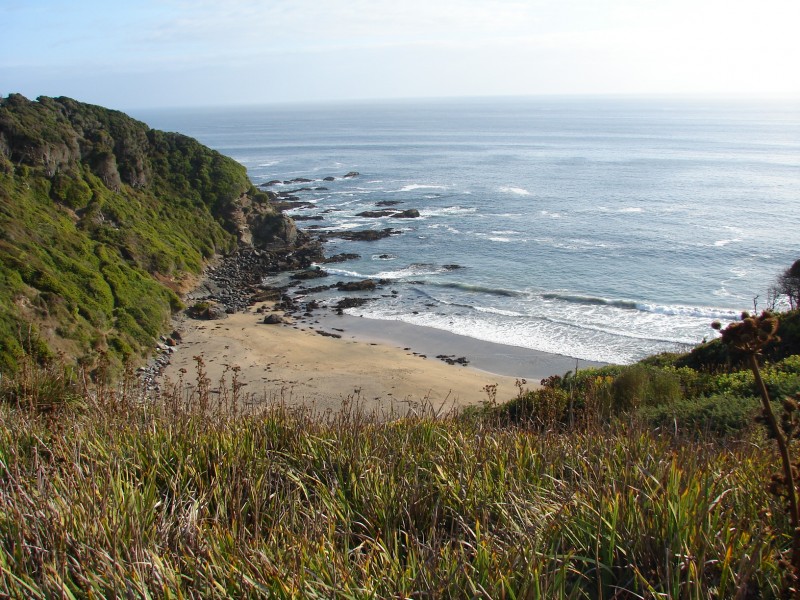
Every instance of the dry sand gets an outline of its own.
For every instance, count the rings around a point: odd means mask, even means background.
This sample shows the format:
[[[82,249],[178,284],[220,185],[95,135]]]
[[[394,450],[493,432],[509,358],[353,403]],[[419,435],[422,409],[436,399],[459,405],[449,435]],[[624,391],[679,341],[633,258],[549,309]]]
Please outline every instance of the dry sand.
[[[428,401],[435,407],[446,409],[479,403],[489,398],[485,386],[497,385],[497,401],[509,400],[517,394],[516,378],[494,374],[468,367],[447,364],[433,357],[424,358],[409,350],[382,343],[354,340],[343,331],[341,339],[323,336],[303,324],[266,325],[262,323],[263,315],[249,312],[234,314],[220,321],[185,320],[181,326],[183,339],[163,374],[167,380],[176,384],[185,368],[184,381],[191,385],[196,371],[195,356],[201,356],[213,386],[227,368],[239,366],[238,379],[247,385],[242,389],[254,399],[280,400],[290,404],[305,404],[319,410],[338,410],[347,399],[357,400],[364,409],[403,414],[417,403]]]

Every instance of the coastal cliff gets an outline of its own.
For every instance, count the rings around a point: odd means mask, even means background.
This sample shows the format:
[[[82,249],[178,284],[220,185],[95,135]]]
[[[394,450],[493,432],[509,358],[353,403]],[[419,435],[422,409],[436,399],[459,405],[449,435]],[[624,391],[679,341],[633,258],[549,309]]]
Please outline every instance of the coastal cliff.
[[[92,368],[103,355],[116,364],[145,356],[168,325],[171,314],[183,308],[179,295],[192,287],[205,264],[213,257],[243,250],[254,251],[265,265],[305,251],[314,244],[269,202],[269,196],[253,187],[242,165],[186,136],[154,130],[120,112],[63,98],[42,97],[34,102],[16,94],[0,99],[0,372],[12,371],[25,351],[43,359],[58,353]]]

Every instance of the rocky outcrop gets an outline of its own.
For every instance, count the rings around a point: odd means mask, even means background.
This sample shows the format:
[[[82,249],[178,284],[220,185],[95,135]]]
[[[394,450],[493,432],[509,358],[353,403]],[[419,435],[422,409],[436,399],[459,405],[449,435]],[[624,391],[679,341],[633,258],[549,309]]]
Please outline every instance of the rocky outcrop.
[[[381,218],[385,217],[398,218],[404,218],[408,219],[421,217],[418,209],[408,209],[400,212],[390,209],[383,209],[385,210],[371,211],[363,211],[355,215],[364,218]]]
[[[364,218],[380,218],[388,216],[395,216],[395,211],[391,210],[382,210],[378,211],[364,211],[356,214],[356,216]]]
[[[377,285],[375,281],[370,279],[360,280],[362,281],[348,282],[338,282],[335,287],[340,291],[350,292],[353,291],[371,291],[375,290]]]
[[[356,230],[346,231],[324,232],[320,232],[320,237],[323,239],[335,238],[344,239],[350,241],[374,241],[386,238],[392,235],[397,235],[402,232],[389,227],[381,230]]]
[[[405,219],[418,218],[420,217],[420,212],[416,209],[410,209],[390,215],[393,218],[401,218]]]
[[[327,277],[329,275],[327,271],[319,268],[316,268],[307,270],[300,271],[291,275],[290,278],[297,281],[303,281]]]
[[[360,258],[360,254],[350,253],[341,253],[325,258],[322,262],[327,264],[330,263],[338,263],[345,262],[351,260],[355,260]]]

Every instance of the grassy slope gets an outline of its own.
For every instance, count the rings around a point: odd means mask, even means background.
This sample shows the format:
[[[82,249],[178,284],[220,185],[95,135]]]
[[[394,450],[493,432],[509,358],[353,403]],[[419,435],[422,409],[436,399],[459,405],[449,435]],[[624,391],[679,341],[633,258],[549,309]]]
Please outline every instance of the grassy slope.
[[[184,136],[155,131],[123,114],[61,98],[31,102],[14,95],[0,102],[0,370],[13,370],[25,348],[44,355],[59,350],[92,364],[99,353],[108,353],[116,361],[144,353],[181,303],[173,291],[187,274],[200,272],[204,259],[236,247],[235,228],[229,217],[236,199],[251,188],[244,167]]]
[[[769,443],[752,436],[744,443],[685,440],[628,426],[582,428],[562,433],[542,433],[456,419],[415,416],[386,424],[349,410],[322,420],[278,407],[259,415],[237,415],[235,386],[220,385],[227,393],[221,413],[205,413],[210,385],[202,381],[190,399],[171,394],[162,405],[132,403],[123,395],[101,394],[97,403],[54,419],[0,406],[0,593],[15,597],[126,597],[401,598],[664,598],[774,597],[781,578],[775,551],[787,547],[784,518],[764,489],[772,462]]]

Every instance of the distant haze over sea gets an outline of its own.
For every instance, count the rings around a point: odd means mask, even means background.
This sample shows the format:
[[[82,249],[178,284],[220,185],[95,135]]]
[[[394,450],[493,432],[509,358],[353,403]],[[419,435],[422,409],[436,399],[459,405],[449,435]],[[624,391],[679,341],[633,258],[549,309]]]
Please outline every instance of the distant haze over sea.
[[[794,102],[574,99],[475,99],[150,111],[132,113],[153,127],[187,134],[245,164],[255,184],[304,176],[329,189],[300,194],[315,205],[293,214],[323,216],[325,220],[299,222],[329,229],[400,228],[404,233],[374,242],[332,241],[327,253],[356,252],[362,258],[330,267],[333,281],[372,277],[392,280],[374,301],[348,312],[368,318],[397,320],[447,330],[481,339],[591,360],[626,363],[663,350],[681,350],[714,334],[709,325],[715,319],[732,319],[759,295],[762,308],[776,275],[800,257],[800,106]],[[384,201],[399,201],[399,209],[419,209],[420,219],[367,218],[354,216]],[[340,179],[347,171],[359,171],[358,178]]]

